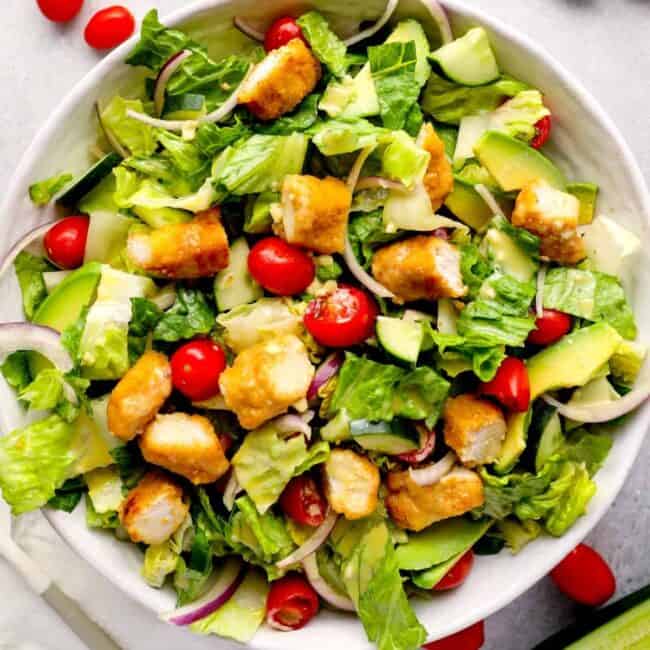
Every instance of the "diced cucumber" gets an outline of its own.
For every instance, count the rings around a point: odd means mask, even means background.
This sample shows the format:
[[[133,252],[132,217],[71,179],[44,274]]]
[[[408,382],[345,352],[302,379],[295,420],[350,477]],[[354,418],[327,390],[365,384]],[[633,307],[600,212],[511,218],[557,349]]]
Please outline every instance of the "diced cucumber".
[[[164,119],[173,120],[195,120],[207,114],[205,99],[203,95],[188,93],[178,96],[172,96],[168,97],[165,103],[163,114]]]
[[[150,208],[142,206],[134,206],[132,209],[135,214],[150,227],[156,229],[168,225],[186,223],[192,220],[193,215],[187,211],[164,207],[162,208]]]
[[[86,195],[106,177],[115,167],[121,163],[122,159],[118,154],[111,152],[102,158],[78,179],[73,184],[66,192],[57,199],[57,202],[67,207],[75,208],[81,199]]]
[[[417,431],[400,420],[394,420],[390,422],[373,422],[366,420],[352,420],[350,424],[350,431],[353,438],[360,446],[369,451],[375,451],[392,455],[405,453],[418,449],[420,443]]]
[[[218,273],[215,279],[214,290],[217,307],[220,312],[229,310],[240,305],[253,302],[263,296],[263,289],[253,279],[249,273],[247,261],[250,250],[246,241],[243,237],[238,239],[231,245],[229,266]]]
[[[377,338],[384,349],[390,354],[399,359],[408,363],[416,363],[422,346],[424,335],[424,331],[420,323],[391,317],[379,316],[377,319],[376,328]]]
[[[453,191],[447,197],[445,201],[445,206],[461,221],[477,231],[482,231],[494,216],[490,208],[476,191],[472,183],[468,183],[455,174]]]
[[[439,65],[444,74],[454,82],[468,86],[480,86],[496,80],[500,74],[499,69],[486,32],[481,27],[470,30],[463,36],[445,45],[433,52],[430,58]]]
[[[424,334],[421,346],[420,351],[424,352],[434,348],[434,342],[432,337],[429,333],[428,328],[422,324],[427,323],[432,324],[434,319],[433,316],[417,310],[409,309],[403,313],[403,320],[407,322],[415,322],[421,324],[424,332]]]

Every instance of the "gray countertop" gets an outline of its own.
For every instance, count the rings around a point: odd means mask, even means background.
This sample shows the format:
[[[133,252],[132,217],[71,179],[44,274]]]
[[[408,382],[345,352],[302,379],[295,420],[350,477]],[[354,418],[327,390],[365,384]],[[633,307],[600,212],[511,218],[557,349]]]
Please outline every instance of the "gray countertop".
[[[472,0],[474,4],[534,37],[585,84],[610,114],[637,157],[646,178],[650,179],[650,7],[650,0]],[[0,69],[0,186],[6,186],[17,162],[44,120],[76,81],[101,57],[87,48],[81,35],[87,18],[95,10],[110,3],[97,0],[86,0],[83,16],[68,26],[55,26],[41,19],[34,0],[5,0],[0,3],[0,24],[4,25],[3,64]],[[650,532],[650,477],[650,440],[642,449],[632,474],[610,511],[587,540],[611,562],[618,579],[618,596],[650,582],[650,566],[647,555]],[[572,619],[576,610],[546,578],[512,604],[488,620],[486,648],[496,650],[526,650]],[[0,616],[0,647],[44,647],[59,650],[81,647],[61,631],[57,633],[55,620],[36,599],[31,598],[6,566],[0,563],[0,597],[5,611]],[[183,637],[168,632],[144,610],[139,615],[149,632],[134,630],[127,647],[137,649],[181,647]],[[140,16],[154,4],[164,14],[187,3],[183,0],[127,0],[126,4]],[[117,592],[93,572],[98,591],[115,599]],[[38,543],[32,540],[35,549],[46,534],[44,523],[38,521]],[[221,644],[214,638],[209,647],[216,648]],[[606,174],[608,161],[603,160],[602,173]],[[168,639],[166,644],[152,639]]]

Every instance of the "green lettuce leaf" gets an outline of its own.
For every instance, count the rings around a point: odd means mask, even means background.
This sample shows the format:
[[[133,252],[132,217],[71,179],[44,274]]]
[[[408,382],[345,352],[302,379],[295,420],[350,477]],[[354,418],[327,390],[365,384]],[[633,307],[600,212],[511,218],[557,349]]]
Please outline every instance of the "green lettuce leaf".
[[[535,520],[526,520],[521,522],[514,518],[507,518],[497,523],[498,530],[505,543],[513,554],[517,554],[529,543],[541,535],[542,531],[542,527]]]
[[[91,498],[86,494],[85,502],[86,508],[86,525],[90,528],[108,529],[107,530],[115,529],[120,525],[119,516],[117,511],[109,510],[102,513],[98,513],[94,506]]]
[[[120,143],[134,155],[149,156],[156,150],[157,144],[154,128],[148,125],[127,116],[128,109],[141,113],[145,112],[142,101],[133,99],[129,100],[117,96],[102,110],[102,123],[110,130]]]
[[[343,272],[342,268],[335,258],[328,256],[323,256],[319,258],[316,258],[316,276],[320,282],[324,282],[338,279]]]
[[[288,136],[294,133],[306,131],[316,124],[318,117],[318,104],[320,100],[320,95],[316,94],[311,94],[305,98],[297,108],[292,112],[277,119],[269,124],[260,125],[254,127],[257,133],[268,135],[279,135]]]
[[[390,137],[390,133],[385,129],[374,125],[366,120],[361,119],[353,121],[329,120],[315,125],[310,131],[315,145],[324,156],[334,156],[349,153],[370,147],[376,147],[383,138]]]
[[[43,206],[47,204],[69,183],[74,179],[73,175],[68,173],[63,173],[30,185],[29,190],[29,196],[33,203],[38,206]]]
[[[385,176],[401,182],[410,189],[422,180],[429,164],[430,154],[417,145],[414,140],[405,131],[398,131],[392,134],[391,140],[384,150],[382,157],[382,171]]]
[[[497,108],[492,114],[490,128],[502,131],[513,137],[529,142],[536,136],[535,124],[545,117],[550,115],[550,111],[544,106],[542,94],[537,90],[527,90],[520,92]]]
[[[203,183],[210,173],[211,160],[203,154],[201,149],[194,142],[188,142],[179,136],[167,131],[158,130],[157,137],[159,144],[163,147],[164,153],[172,163],[177,173],[187,179],[191,191],[198,189]]]
[[[162,588],[167,576],[173,573],[176,569],[179,555],[172,548],[171,539],[159,544],[149,546],[145,552],[143,565],[141,573],[145,581],[150,586],[156,588]]]
[[[40,371],[33,381],[19,392],[19,399],[27,404],[31,410],[56,410],[59,415],[68,422],[77,418],[78,408],[72,405],[65,396],[64,389],[65,383],[74,388],[84,397],[85,390],[89,385],[89,381],[70,375],[64,376],[60,371],[54,368],[47,368]]]
[[[212,123],[204,123],[200,125],[197,131],[195,141],[197,146],[204,156],[211,158],[230,146],[245,138],[250,137],[251,133],[249,127],[239,121],[234,124],[229,126],[222,126]]]
[[[346,73],[348,65],[347,54],[347,47],[329,27],[327,20],[319,13],[314,10],[302,15],[296,22],[301,28],[304,35],[316,57],[337,77],[341,77]]]
[[[366,269],[369,269],[371,263],[375,248],[382,244],[395,240],[399,235],[399,233],[386,233],[385,228],[382,210],[376,210],[369,213],[353,216],[349,223],[348,230],[349,239],[356,258]]]
[[[591,480],[585,467],[576,465],[576,470],[572,477],[571,484],[555,506],[546,520],[546,529],[552,536],[561,536],[574,524],[577,519],[585,513],[589,502],[596,492],[596,484]]]
[[[43,277],[43,272],[55,269],[45,258],[36,256],[22,250],[16,258],[14,262],[14,267],[22,295],[23,309],[28,320],[32,319],[38,308],[48,295]]]
[[[476,297],[485,280],[493,273],[494,267],[490,260],[483,256],[476,245],[472,243],[466,243],[460,246],[461,260],[460,264],[463,281],[469,290],[468,296],[472,299]]]
[[[509,221],[503,217],[497,216],[491,223],[491,227],[494,227],[508,235],[526,255],[534,260],[538,260],[541,241],[539,237],[525,229],[516,227]]]
[[[69,513],[74,511],[87,489],[86,485],[82,476],[69,479],[59,488],[55,489],[55,495],[47,502],[47,506],[52,509],[61,510]]]
[[[122,485],[122,489],[124,494],[136,486],[144,475],[146,471],[146,465],[139,448],[136,441],[110,449],[110,454],[116,464]]]
[[[198,334],[208,334],[215,325],[215,314],[210,302],[200,290],[179,287],[176,302],[162,317],[158,322],[153,331],[154,340],[173,342],[191,338]]]
[[[31,376],[29,368],[28,353],[24,351],[18,351],[8,356],[1,367],[2,374],[9,385],[18,392],[24,389],[31,381]]]

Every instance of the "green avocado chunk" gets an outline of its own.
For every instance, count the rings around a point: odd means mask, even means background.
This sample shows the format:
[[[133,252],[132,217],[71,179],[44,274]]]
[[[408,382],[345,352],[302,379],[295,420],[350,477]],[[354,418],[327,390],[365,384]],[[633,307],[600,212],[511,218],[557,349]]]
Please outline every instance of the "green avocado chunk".
[[[598,185],[591,183],[571,183],[566,186],[566,191],[576,197],[580,203],[579,223],[582,225],[589,224],[594,220],[596,202],[599,191]]]

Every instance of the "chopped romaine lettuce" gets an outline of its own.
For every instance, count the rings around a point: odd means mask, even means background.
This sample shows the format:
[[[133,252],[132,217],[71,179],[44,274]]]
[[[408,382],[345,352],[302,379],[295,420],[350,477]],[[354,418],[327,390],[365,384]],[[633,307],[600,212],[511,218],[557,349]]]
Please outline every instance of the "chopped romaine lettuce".
[[[249,127],[238,121],[234,125],[228,126],[222,126],[212,123],[204,123],[200,125],[197,131],[195,140],[196,144],[205,157],[212,157],[218,154],[228,147],[245,138],[250,137],[251,133]]]
[[[430,154],[415,144],[414,140],[405,131],[396,131],[392,136],[382,155],[382,170],[384,175],[392,179],[402,182],[406,187],[411,188],[422,180],[429,164]]]
[[[168,131],[158,130],[156,134],[158,142],[163,148],[166,156],[173,164],[176,172],[188,180],[191,191],[197,190],[203,183],[210,173],[211,160],[203,155],[202,151],[195,143],[186,141],[181,137]]]
[[[123,483],[118,468],[114,466],[105,468],[101,468],[90,471],[85,476],[86,483],[88,487],[88,495],[93,504],[95,511],[99,514],[103,514],[110,511],[117,511],[122,503],[123,497]]]
[[[185,339],[189,339],[198,334],[208,334],[215,324],[215,315],[210,302],[199,289],[191,289],[179,286],[176,303],[169,310],[165,312],[153,331],[154,340],[173,342]]]
[[[366,120],[361,119],[352,121],[329,120],[315,126],[312,130],[313,142],[324,156],[334,156],[354,152],[368,147],[372,148],[377,146],[382,138],[389,136],[390,132],[385,129],[376,126]]]
[[[375,247],[394,240],[400,235],[396,232],[386,232],[383,217],[383,212],[380,210],[375,210],[366,214],[355,216],[350,220],[348,228],[348,236],[356,258],[367,270],[370,266]]]
[[[132,118],[127,115],[128,109],[141,113],[145,111],[142,101],[134,99],[127,100],[117,95],[102,111],[102,121],[122,145],[133,155],[148,156],[154,152],[157,146],[155,130],[150,126]]]
[[[179,555],[171,547],[171,539],[159,544],[149,546],[145,552],[143,565],[141,573],[148,585],[155,588],[162,588],[167,576],[173,573],[176,569]]]
[[[92,501],[88,495],[86,495],[85,503],[86,507],[86,525],[90,528],[111,529],[115,529],[120,525],[118,511],[107,511],[104,513],[100,513],[96,512]]]
[[[515,554],[519,553],[527,544],[539,537],[542,533],[542,528],[536,521],[532,520],[518,521],[517,519],[508,517],[498,522],[498,529],[507,547]]]
[[[43,278],[43,272],[50,271],[54,268],[45,258],[41,257],[35,256],[25,251],[21,251],[16,258],[14,262],[14,267],[21,291],[22,295],[23,309],[28,320],[31,320],[39,306],[48,295]]]
[[[294,133],[306,131],[316,124],[318,117],[318,103],[321,97],[317,94],[311,94],[305,98],[297,108],[292,112],[270,123],[254,127],[256,132],[267,135],[275,135],[288,136]]]
[[[55,494],[47,503],[47,507],[57,510],[61,510],[68,513],[73,512],[83,496],[87,488],[83,477],[79,476],[67,480],[61,487],[55,490]]]
[[[337,77],[342,77],[346,72],[348,66],[346,46],[330,28],[326,19],[319,13],[314,11],[301,15],[297,22],[316,57]]]
[[[611,371],[613,379],[624,386],[632,386],[636,380],[647,355],[647,349],[644,345],[624,340],[609,361]]]
[[[47,204],[69,183],[73,180],[73,175],[68,173],[63,173],[30,185],[29,190],[29,195],[33,203],[38,206],[43,206]]]

